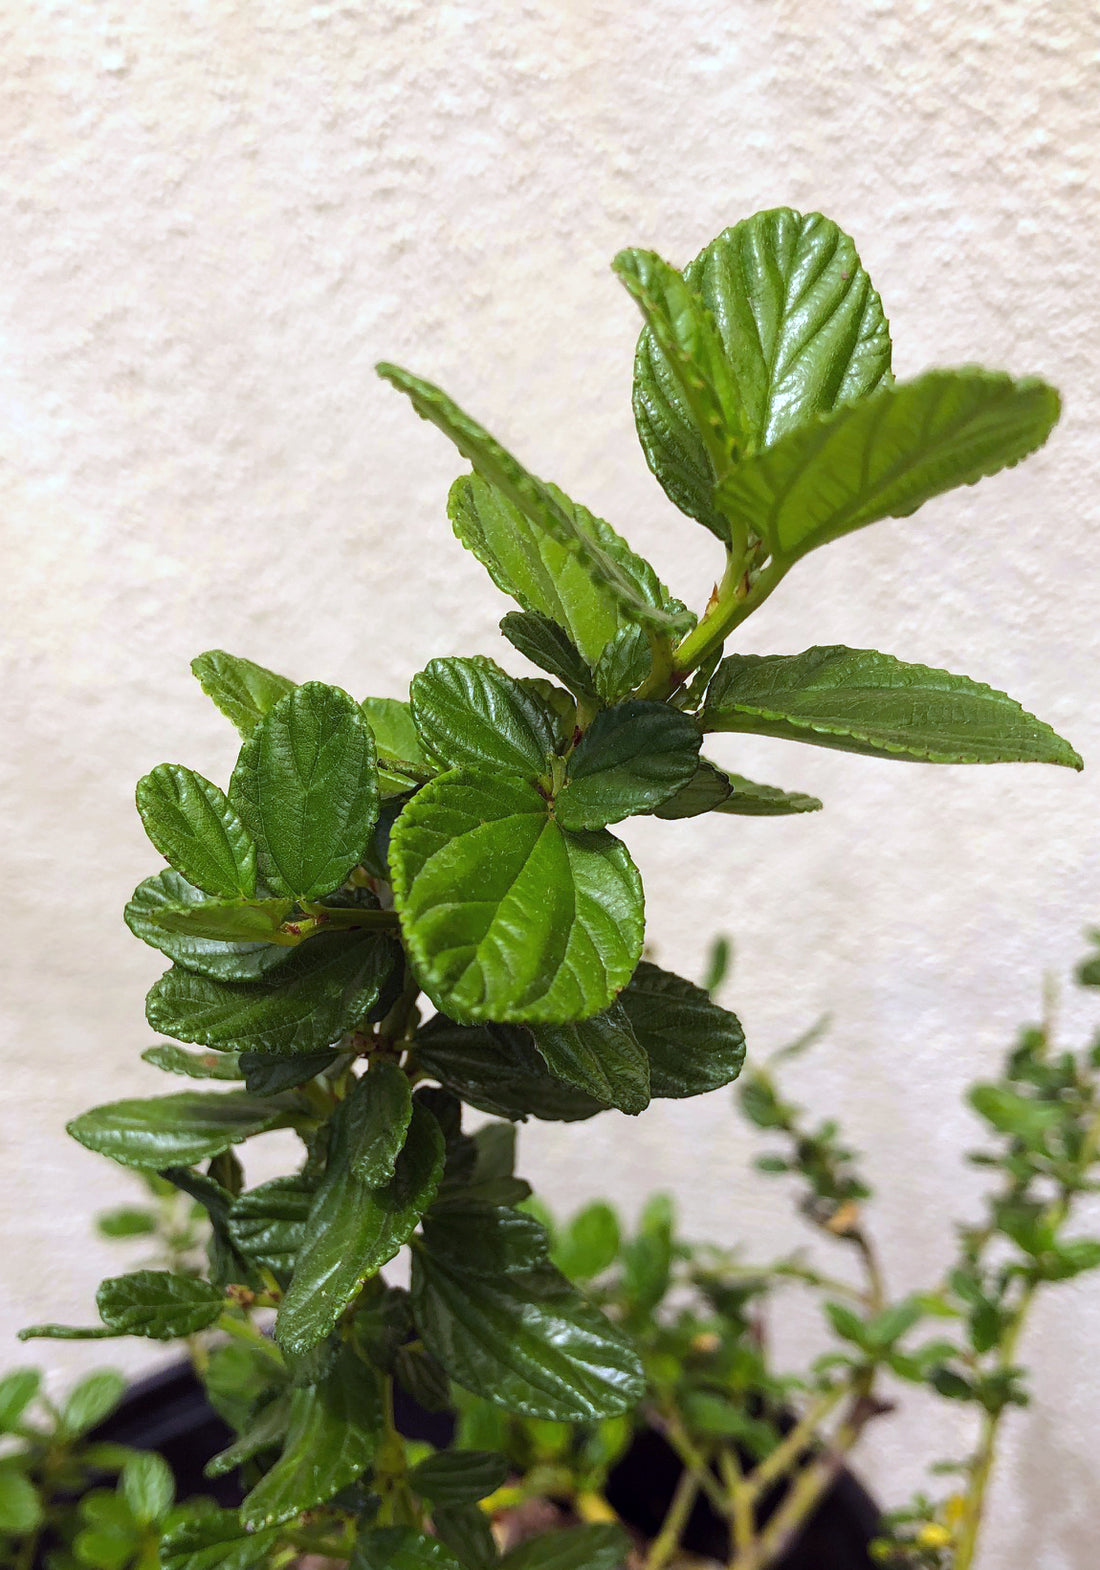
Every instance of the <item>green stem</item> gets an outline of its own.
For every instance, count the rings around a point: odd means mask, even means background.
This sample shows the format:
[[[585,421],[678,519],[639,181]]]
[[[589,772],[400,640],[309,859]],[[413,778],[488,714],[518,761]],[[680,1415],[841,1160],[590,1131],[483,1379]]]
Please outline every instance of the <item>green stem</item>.
[[[651,1545],[645,1564],[645,1570],[662,1570],[679,1546],[681,1535],[686,1525],[699,1490],[699,1481],[694,1471],[685,1469],[679,1479],[661,1529]]]
[[[696,1447],[674,1412],[666,1412],[665,1436],[688,1472],[694,1476],[698,1487],[706,1494],[712,1505],[720,1514],[727,1514],[727,1502],[717,1478],[713,1475],[708,1460]]]
[[[746,1481],[735,1450],[724,1446],[719,1455],[719,1464],[729,1503],[727,1511],[731,1526],[731,1548],[734,1556],[743,1552],[751,1546],[755,1526],[753,1494]]]
[[[813,1403],[779,1444],[749,1475],[747,1482],[751,1498],[756,1499],[774,1482],[786,1474],[816,1437],[823,1422],[843,1398],[846,1388],[842,1383],[828,1391]]]
[[[731,555],[718,594],[697,626],[682,641],[673,654],[673,671],[682,678],[696,668],[712,650],[721,645],[733,630],[767,599],[785,575],[788,564],[774,559],[765,566],[751,584],[745,585],[749,566],[744,557],[736,558]]]

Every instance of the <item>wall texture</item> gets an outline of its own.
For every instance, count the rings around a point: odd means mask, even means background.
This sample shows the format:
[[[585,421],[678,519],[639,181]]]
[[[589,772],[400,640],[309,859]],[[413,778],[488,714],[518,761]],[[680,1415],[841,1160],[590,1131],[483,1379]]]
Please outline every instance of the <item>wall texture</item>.
[[[118,1197],[118,1173],[64,1139],[63,1120],[94,1100],[155,1090],[140,1002],[159,965],[121,927],[120,905],[153,864],[131,804],[132,781],[164,757],[225,776],[233,739],[187,674],[193,653],[220,644],[297,675],[391,695],[433,655],[492,648],[503,601],[449,535],[442,508],[456,459],[371,372],[385,355],[441,381],[532,463],[628,532],[685,598],[704,597],[717,566],[711,539],[674,515],[645,470],[627,402],[635,311],[606,268],[622,244],[648,244],[683,262],[727,222],[779,202],[826,211],[854,233],[891,316],[899,373],[977,359],[1047,375],[1066,391],[1066,415],[1049,448],[1021,470],[839,543],[792,578],[750,627],[746,646],[793,651],[815,641],[874,644],[1004,685],[1097,759],[1096,493],[1100,19],[1091,0],[473,0],[464,4],[42,0],[0,8],[2,521],[8,537],[3,836],[7,893],[0,1188],[2,1358],[45,1359],[59,1381],[90,1361],[87,1348],[13,1347],[13,1329],[46,1313],[79,1321],[120,1251],[89,1239],[90,1212]],[[801,1071],[804,1097],[843,1117],[884,1192],[875,1212],[891,1277],[900,1288],[932,1280],[976,1186],[959,1155],[977,1132],[958,1097],[1038,1007],[1043,971],[1066,972],[1100,906],[1095,779],[1036,767],[937,771],[727,737],[717,754],[758,776],[824,796],[827,813],[807,820],[646,825],[628,834],[646,878],[660,956],[692,974],[714,928],[736,936],[739,963],[729,994],[758,1050],[777,1045],[829,1009],[834,1029]],[[1094,1563],[1100,1292],[1060,1291],[1024,1348],[1040,1372],[1037,1408],[1013,1420],[983,1565],[1059,1570]],[[654,1183],[676,1190],[688,1225],[773,1250],[798,1235],[781,1195],[747,1173],[749,1147],[723,1095],[589,1127],[525,1132],[525,1168],[563,1206],[599,1189],[629,1204]],[[886,1500],[921,1482],[931,1414],[920,1404],[880,1425],[862,1469]],[[964,1415],[937,1411],[936,1455],[963,1448]],[[1090,1024],[1072,996],[1064,1008],[1067,1032]],[[792,1305],[788,1340],[815,1334]]]

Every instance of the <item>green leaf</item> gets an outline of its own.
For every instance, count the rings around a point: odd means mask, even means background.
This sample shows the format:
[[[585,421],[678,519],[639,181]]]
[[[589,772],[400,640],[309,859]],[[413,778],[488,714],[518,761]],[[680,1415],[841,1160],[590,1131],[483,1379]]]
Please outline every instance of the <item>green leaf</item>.
[[[0,1434],[10,1433],[19,1423],[24,1411],[37,1396],[41,1385],[41,1371],[35,1368],[19,1368],[0,1379]]]
[[[213,1324],[226,1306],[222,1291],[203,1281],[165,1271],[147,1270],[104,1280],[97,1291],[96,1302],[104,1325],[116,1335],[137,1335],[159,1340],[169,1340],[193,1335]]]
[[[713,1002],[707,992],[683,978],[643,960],[618,1001],[649,1061],[651,1093],[654,1097],[684,1098],[701,1094],[733,1082],[744,1063],[745,1043],[742,1028],[736,1016]]]
[[[237,1509],[217,1509],[204,1499],[201,1513],[168,1528],[162,1540],[160,1550],[160,1570],[253,1570],[264,1563],[280,1536],[277,1529],[251,1531],[242,1525]]]
[[[733,793],[714,809],[720,812],[735,815],[772,817],[791,815],[820,810],[823,804],[818,798],[799,792],[788,792],[777,787],[755,783],[737,774],[727,775]]]
[[[359,1534],[348,1570],[463,1570],[463,1566],[438,1539],[421,1534],[408,1527],[380,1527]]]
[[[42,1521],[44,1514],[42,1502],[34,1485],[23,1473],[11,1467],[2,1467],[0,1471],[0,1534],[9,1534],[17,1537],[30,1535]]]
[[[475,1502],[486,1497],[504,1484],[509,1472],[509,1464],[505,1456],[495,1452],[456,1449],[436,1453],[414,1467],[408,1475],[408,1480],[414,1491],[434,1504],[445,1506]]]
[[[550,717],[523,687],[488,660],[478,657],[436,659],[413,678],[410,690],[414,720],[423,746],[447,767],[468,766],[502,770],[534,781],[546,771],[548,756],[555,742]]]
[[[143,1452],[130,1457],[123,1468],[120,1479],[121,1493],[136,1521],[146,1525],[160,1521],[171,1507],[175,1498],[175,1483],[172,1471],[162,1456],[155,1452]]]
[[[335,1494],[356,1480],[370,1464],[382,1425],[381,1395],[377,1376],[345,1344],[328,1372],[318,1383],[298,1387],[292,1391],[288,1432],[281,1457],[247,1496],[241,1508],[241,1522],[251,1532],[276,1525],[327,1502]]]
[[[559,1230],[551,1255],[554,1264],[570,1280],[588,1280],[599,1275],[614,1263],[620,1247],[620,1230],[617,1215],[605,1202],[595,1201],[581,1209],[568,1224]]]
[[[530,1116],[552,1121],[575,1121],[605,1110],[605,1105],[573,1090],[551,1075],[534,1047],[530,1032],[522,1028],[463,1027],[438,1014],[420,1032],[415,1055],[420,1066],[471,1106],[494,1115],[523,1120]]]
[[[599,711],[569,760],[566,783],[556,796],[554,810],[557,821],[566,829],[599,829],[632,814],[650,812],[683,789],[696,773],[701,735],[693,718],[659,702],[630,701]]]
[[[147,1049],[141,1054],[142,1060],[166,1072],[200,1080],[239,1081],[243,1076],[236,1054],[221,1052],[192,1053],[177,1045],[169,1043],[161,1043]]]
[[[229,1235],[240,1253],[260,1266],[270,1269],[279,1279],[288,1278],[293,1270],[297,1255],[305,1239],[307,1222],[316,1191],[316,1184],[300,1175],[276,1178],[243,1193],[232,1203],[227,1220]]]
[[[464,1275],[485,1276],[524,1274],[542,1266],[547,1259],[548,1241],[546,1230],[538,1220],[529,1213],[508,1207],[491,1205],[470,1198],[464,1190],[454,1196],[441,1198],[424,1217],[423,1232],[425,1245],[435,1258],[452,1270]]]
[[[282,697],[294,689],[295,683],[247,659],[231,655],[221,650],[210,650],[191,661],[191,669],[204,691],[227,718],[235,725],[242,736],[247,737]]]
[[[68,1133],[87,1148],[127,1166],[156,1170],[172,1165],[190,1165],[217,1154],[284,1121],[283,1108],[242,1092],[206,1093],[187,1091],[157,1098],[124,1100],[92,1108],[67,1124]]]
[[[62,1407],[59,1428],[63,1436],[69,1439],[79,1438],[102,1422],[116,1407],[126,1391],[126,1382],[122,1375],[112,1370],[101,1370],[86,1376],[71,1392]]]
[[[364,1022],[376,1003],[393,961],[394,947],[384,936],[351,933],[320,936],[300,945],[276,972],[253,983],[221,982],[177,967],[167,972],[148,994],[146,1016],[151,1028],[180,1040],[212,1047],[285,1054],[309,1053],[330,1045]]]
[[[648,1106],[650,1098],[650,1070],[647,1055],[639,1044],[628,1018],[619,1004],[615,1002],[609,1009],[588,1019],[554,1026],[540,1025],[531,1028],[535,1046],[552,1075],[602,1103],[636,1116]]]
[[[763,734],[882,758],[906,758],[935,763],[1051,762],[1081,769],[1081,758],[1062,738],[1005,694],[965,677],[899,660],[877,651],[824,646],[795,655],[733,655],[722,661],[710,686],[701,720],[704,729]]]
[[[150,841],[182,876],[207,894],[231,899],[252,897],[256,886],[256,845],[222,791],[198,773],[178,765],[161,764],[137,783],[136,805]]]
[[[469,1570],[497,1570],[500,1554],[488,1517],[476,1503],[462,1505],[437,1505],[432,1508],[432,1523],[435,1534]]]
[[[302,1085],[324,1073],[336,1062],[338,1054],[332,1051],[293,1054],[275,1057],[261,1052],[245,1051],[240,1054],[240,1069],[244,1076],[246,1090],[252,1095],[275,1095]],[[372,1011],[377,1016],[381,1004]]]
[[[731,796],[732,786],[727,775],[705,759],[699,759],[693,776],[674,794],[654,809],[654,815],[661,819],[672,820],[690,818],[718,809]]]
[[[760,213],[717,236],[684,270],[684,280],[698,307],[685,307],[689,328],[697,322],[699,307],[713,319],[743,416],[730,422],[730,393],[710,395],[725,414],[729,434],[750,450],[766,450],[788,430],[848,402],[865,397],[890,377],[891,344],[882,306],[848,236],[822,216],[777,209]],[[702,426],[684,387],[683,372],[653,329],[640,336],[635,364],[634,407],[639,436],[648,463],[674,504],[726,539],[729,527],[713,494],[715,470]],[[711,340],[704,327],[695,331],[704,353],[697,374],[707,370],[712,386],[722,383]]]
[[[392,365],[378,365],[379,374],[409,396],[417,412],[444,432],[487,484],[525,520],[527,538],[515,544],[530,577],[537,561],[545,573],[554,571],[542,547],[551,541],[575,561],[589,580],[601,589],[603,603],[627,620],[668,632],[685,630],[689,623],[682,614],[667,611],[640,589],[637,557],[600,538],[600,530],[586,527],[581,512],[561,492],[533,476],[440,389]],[[522,581],[517,585],[525,607],[559,618],[546,604],[537,602]],[[590,650],[569,621],[562,622],[586,657],[597,657],[600,649]],[[461,531],[452,511],[457,534],[484,560],[481,552]],[[491,575],[508,593],[516,592],[501,582],[490,566]]]
[[[286,1437],[290,1412],[290,1392],[283,1392],[268,1403],[235,1441],[210,1459],[203,1468],[203,1475],[213,1480],[236,1470],[247,1461],[275,1448],[281,1449]]]
[[[634,1348],[597,1308],[585,1301],[548,1263],[521,1274],[467,1275],[422,1245],[413,1251],[412,1294],[415,1321],[427,1348],[457,1383],[513,1413],[559,1421],[585,1421],[629,1410],[643,1395],[644,1379]]]
[[[672,1204],[667,1195],[655,1194],[647,1202],[642,1212],[637,1233],[622,1245],[621,1252],[623,1267],[622,1279],[623,1291],[636,1313],[645,1324],[670,1288],[674,1241],[673,1237],[674,1219]]]
[[[359,1080],[333,1116],[327,1170],[312,1205],[306,1227],[306,1240],[298,1254],[293,1277],[278,1312],[275,1335],[281,1347],[294,1354],[306,1351],[327,1336],[365,1281],[391,1259],[408,1239],[435,1192],[443,1171],[444,1141],[437,1121],[423,1105],[416,1104],[393,1178],[383,1186],[372,1186],[355,1175],[352,1165],[353,1152],[364,1149],[364,1132],[372,1124],[372,1097],[367,1090],[370,1074]]]
[[[205,895],[172,869],[168,868],[139,885],[125,909],[124,918],[134,935],[188,969],[218,979],[237,981],[255,980],[287,961],[289,951],[266,942],[230,943],[164,929],[156,919],[163,910],[179,911],[184,906],[206,904]]]
[[[230,798],[257,842],[259,869],[264,881],[276,892],[300,899],[311,899],[337,889],[364,854],[377,820],[379,802],[374,737],[358,705],[343,690],[314,681],[294,689],[278,702],[243,745],[230,785]]]
[[[176,905],[165,904],[149,913],[147,919],[154,926],[167,932],[231,943],[270,943],[294,908],[291,900],[272,898],[249,902],[234,901],[208,901]]]
[[[394,699],[368,698],[363,700],[360,706],[374,737],[379,761],[379,783],[383,796],[406,793],[423,776],[431,776],[437,769],[423,753],[409,702]],[[415,775],[405,772],[406,768],[416,771]]]
[[[616,703],[624,699],[645,681],[650,672],[652,664],[652,651],[644,630],[635,626],[629,626],[622,629],[606,646],[593,668],[594,681],[598,696],[606,703]]]
[[[930,371],[911,382],[882,387],[863,402],[848,404],[783,436],[773,447],[738,465],[718,489],[718,504],[735,527],[756,529],[778,561],[789,564],[812,549],[886,517],[907,517],[932,497],[1015,464],[1044,444],[1061,409],[1056,391],[1038,379],[1014,380],[1004,374],[972,369]]]
[[[618,1526],[610,1523],[572,1527],[531,1538],[506,1554],[501,1562],[500,1570],[615,1570],[624,1560],[630,1545],[625,1533]]]
[[[607,1006],[633,972],[643,943],[644,909],[640,879],[626,848],[606,831],[583,834],[565,832],[549,815],[547,802],[533,786],[517,778],[466,769],[449,772],[424,787],[397,818],[390,849],[395,902],[417,978],[436,1004],[458,1021],[523,1020],[556,1023],[587,1016]]]
[[[1041,1147],[1049,1133],[1061,1123],[1065,1115],[1064,1107],[1056,1102],[1040,1101],[1021,1095],[1005,1085],[990,1083],[974,1085],[969,1091],[967,1098],[974,1109],[999,1132],[1022,1139],[1027,1143]]]
[[[595,690],[593,673],[565,629],[548,616],[532,611],[518,611],[505,614],[500,623],[500,630],[519,652],[541,669],[562,681],[567,688],[577,696],[594,694]]]
[[[153,1211],[134,1207],[122,1206],[96,1216],[96,1228],[100,1236],[111,1239],[118,1239],[155,1234],[158,1228],[158,1218]]]
[[[378,1063],[355,1084],[356,1112],[351,1124],[348,1157],[353,1175],[371,1187],[388,1183],[393,1176],[398,1158],[404,1145],[413,1109],[411,1086],[407,1075],[394,1064]]]

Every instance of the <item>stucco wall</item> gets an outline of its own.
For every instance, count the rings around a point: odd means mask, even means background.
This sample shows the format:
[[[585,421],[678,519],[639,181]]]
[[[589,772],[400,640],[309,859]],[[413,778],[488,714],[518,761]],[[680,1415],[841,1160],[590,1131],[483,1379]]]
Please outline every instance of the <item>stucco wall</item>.
[[[854,233],[891,316],[898,372],[975,360],[1046,374],[1065,390],[1066,415],[1048,449],[1024,468],[835,545],[793,575],[746,632],[745,647],[794,651],[816,641],[873,645],[1004,685],[1096,759],[1097,294],[1099,21],[1093,0],[576,0],[566,3],[115,3],[0,6],[2,522],[8,539],[3,833],[6,903],[0,1359],[43,1360],[58,1378],[135,1348],[14,1347],[9,1335],[29,1319],[86,1319],[94,1286],[123,1256],[88,1236],[91,1211],[119,1197],[119,1173],[64,1139],[62,1121],[94,1100],[170,1088],[137,1060],[148,1039],[140,999],[160,967],[121,927],[119,907],[155,863],[130,802],[135,777],[165,758],[225,777],[234,740],[187,673],[193,653],[220,644],[297,675],[393,695],[432,655],[493,649],[504,602],[450,536],[442,511],[455,456],[371,371],[383,355],[441,381],[541,471],[625,529],[685,598],[701,600],[717,567],[713,540],[675,515],[649,476],[633,435],[627,392],[636,315],[606,266],[622,244],[649,244],[681,262],[735,218],[779,202],[826,211]],[[728,737],[715,753],[753,775],[820,793],[828,810],[809,820],[642,825],[627,832],[647,880],[652,939],[665,962],[693,973],[713,929],[732,932],[740,955],[728,998],[763,1051],[831,1011],[833,1034],[799,1070],[802,1095],[842,1116],[884,1191],[875,1212],[890,1275],[900,1289],[933,1279],[976,1184],[958,1154],[977,1132],[958,1097],[1038,1007],[1043,971],[1067,971],[1100,907],[1095,775],[1036,768],[930,770]],[[1055,1294],[1024,1348],[1039,1371],[1037,1408],[1012,1420],[983,1566],[1062,1570],[1094,1563],[1100,1290],[1093,1284]],[[689,1226],[771,1250],[798,1235],[779,1191],[747,1175],[748,1147],[721,1092],[707,1101],[524,1134],[525,1168],[562,1205],[599,1190],[631,1205],[646,1186],[674,1188]],[[916,1403],[878,1428],[862,1471],[890,1502],[921,1481],[924,1459],[962,1450],[966,1416]],[[1092,1023],[1071,997],[1066,1030]],[[810,1334],[793,1311],[787,1339]]]

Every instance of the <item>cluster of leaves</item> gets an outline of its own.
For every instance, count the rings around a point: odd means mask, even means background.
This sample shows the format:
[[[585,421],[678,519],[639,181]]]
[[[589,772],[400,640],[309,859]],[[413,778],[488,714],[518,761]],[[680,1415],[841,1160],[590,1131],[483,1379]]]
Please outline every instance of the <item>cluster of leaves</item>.
[[[437,388],[389,365],[379,368],[472,464],[452,487],[447,508],[456,533],[518,605],[500,624],[507,640],[546,675],[516,678],[483,656],[435,659],[412,679],[408,700],[356,699],[321,681],[298,682],[217,650],[193,662],[201,686],[242,735],[227,791],[182,764],[161,764],[137,785],[137,810],[166,866],[139,886],[125,912],[131,930],[172,962],[147,998],[147,1021],[165,1040],[143,1054],[152,1066],[193,1083],[174,1094],[98,1106],[69,1125],[86,1147],[162,1179],[204,1210],[211,1229],[206,1267],[135,1270],[100,1285],[97,1327],[38,1326],[29,1335],[195,1337],[215,1328],[251,1347],[256,1386],[231,1456],[250,1482],[240,1517],[202,1515],[169,1538],[168,1570],[258,1563],[288,1532],[368,1569],[385,1564],[444,1563],[439,1511],[413,1478],[389,1415],[393,1380],[423,1397],[457,1386],[525,1419],[593,1423],[627,1414],[646,1388],[637,1344],[651,1287],[618,1324],[553,1264],[547,1230],[523,1209],[508,1124],[528,1118],[581,1119],[717,1089],[737,1077],[745,1049],[738,1019],[690,982],[645,961],[642,879],[613,826],[632,816],[780,815],[817,809],[816,799],[755,784],[700,757],[704,733],[750,731],[885,758],[940,762],[1042,761],[1080,767],[1073,748],[1008,697],[975,681],[871,651],[833,647],[765,657],[723,653],[724,640],[809,550],[1015,462],[1043,443],[1059,411],[1047,385],[967,368],[894,383],[886,317],[850,240],[825,219],[778,209],[726,230],[682,273],[646,251],[623,252],[614,266],[643,311],[633,398],[643,450],[664,491],[726,547],[723,581],[697,619],[609,525],[529,471]],[[295,1131],[304,1150],[296,1171],[249,1187],[237,1147],[275,1128]],[[413,1256],[409,1291],[385,1284],[378,1272],[407,1244]],[[503,1121],[472,1135],[463,1128],[463,1104]],[[274,1344],[263,1342],[253,1315],[275,1309]],[[455,1557],[479,1570],[486,1542]]]

